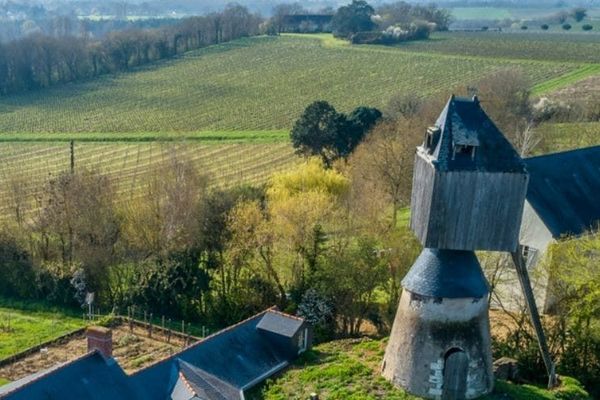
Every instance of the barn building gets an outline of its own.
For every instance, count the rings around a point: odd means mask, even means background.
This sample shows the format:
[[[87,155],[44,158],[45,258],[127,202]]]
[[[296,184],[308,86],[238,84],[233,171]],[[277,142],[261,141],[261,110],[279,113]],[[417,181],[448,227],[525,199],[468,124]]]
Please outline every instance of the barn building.
[[[600,223],[600,146],[579,149],[523,159],[530,176],[520,232],[520,242],[526,254],[528,268],[532,277],[537,306],[542,313],[552,312],[554,298],[551,293],[552,283],[549,277],[541,267],[541,262],[547,254],[548,246],[566,237],[576,237],[598,228]],[[512,268],[506,268],[499,278],[492,306],[501,306],[514,310],[522,309],[523,301],[516,274]]]
[[[403,291],[382,366],[382,375],[395,384],[418,396],[435,399],[471,399],[487,394],[493,389],[492,361],[488,311],[488,285],[474,251],[484,250],[516,252],[528,180],[524,162],[483,110],[477,98],[460,98],[452,96],[434,126],[428,129],[423,144],[416,149],[411,205],[411,227],[425,248],[402,282]]]

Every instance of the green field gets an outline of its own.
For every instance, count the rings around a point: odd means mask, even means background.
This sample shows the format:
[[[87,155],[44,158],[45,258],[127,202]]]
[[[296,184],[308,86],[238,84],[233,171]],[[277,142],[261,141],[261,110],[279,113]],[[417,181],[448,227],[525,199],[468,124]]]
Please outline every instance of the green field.
[[[440,32],[433,35],[430,40],[406,42],[398,46],[403,49],[420,52],[477,57],[523,60],[544,60],[554,62],[600,63],[600,36],[589,34],[526,33],[484,32]]]
[[[579,68],[579,64],[562,60],[549,62],[532,59],[513,60],[484,57],[465,57],[460,54],[441,54],[433,47],[420,50],[374,46],[326,46],[320,38],[286,36],[249,38],[188,53],[178,59],[160,63],[138,71],[113,77],[105,77],[85,83],[67,85],[57,88],[0,99],[0,132],[174,132],[284,130],[289,128],[307,104],[317,99],[326,99],[344,112],[359,105],[382,106],[396,93],[415,92],[423,96],[470,83],[501,69],[518,67],[536,84],[555,78]]]
[[[404,400],[419,399],[393,386],[380,375],[381,361],[385,350],[386,340],[381,341],[364,338],[360,339],[334,341],[317,346],[299,359],[291,368],[267,384],[252,390],[245,398],[252,400],[269,400],[308,399],[312,392],[318,393],[321,398],[332,400],[373,400],[377,399]],[[562,377],[562,385],[557,389],[550,391],[531,385],[518,385],[503,381],[496,381],[494,392],[482,399],[487,400],[506,399],[527,400],[590,399],[580,383],[570,377]]]
[[[537,130],[540,135],[543,139],[535,153],[542,154],[553,152],[570,150],[584,147],[600,145],[600,122],[590,122],[586,123],[573,123],[545,124],[541,125]]]
[[[570,11],[570,9],[565,7],[551,7],[455,7],[451,9],[452,15],[456,20],[499,20],[507,18],[514,19],[539,19],[548,17],[559,12]],[[597,18],[600,14],[600,8],[588,8],[588,16],[592,18]]]
[[[31,304],[27,305],[25,310],[21,304],[13,306],[7,301],[0,299],[0,360],[25,350],[28,348],[50,340],[85,326],[83,319],[68,315],[66,315],[62,312],[41,306],[33,308]]]
[[[238,183],[264,183],[273,172],[288,168],[297,162],[288,139],[289,129],[307,104],[317,99],[328,100],[343,112],[360,105],[382,107],[394,94],[412,92],[424,96],[466,85],[502,69],[518,68],[529,78],[537,93],[558,88],[600,71],[600,42],[576,35],[495,34],[439,33],[428,41],[407,43],[397,47],[353,46],[330,35],[294,35],[249,38],[188,53],[177,59],[163,62],[129,73],[0,99],[0,216],[11,214],[11,188],[16,184],[28,194],[31,202],[48,179],[70,168],[69,140],[75,139],[76,168],[94,169],[109,175],[120,194],[130,197],[135,195],[143,173],[174,152],[192,161],[199,171],[211,175],[213,186],[230,187]]]

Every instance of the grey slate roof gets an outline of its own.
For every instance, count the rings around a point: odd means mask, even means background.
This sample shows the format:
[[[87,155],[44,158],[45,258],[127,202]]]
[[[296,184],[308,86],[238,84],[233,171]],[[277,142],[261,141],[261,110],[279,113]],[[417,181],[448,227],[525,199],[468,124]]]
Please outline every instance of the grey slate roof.
[[[240,399],[240,389],[236,388],[214,376],[190,364],[183,361],[178,361],[179,370],[188,384],[190,385],[195,395],[202,399],[221,400]]]
[[[0,400],[133,400],[137,399],[152,400],[237,400],[242,398],[241,392],[262,381],[289,364],[293,357],[285,346],[257,327],[266,316],[265,326],[275,329],[284,337],[304,326],[303,320],[271,310],[267,310],[244,321],[216,333],[182,351],[128,377],[114,359],[106,359],[95,351],[70,362],[0,387]]]
[[[579,235],[592,228],[597,227],[600,220],[600,146],[586,148],[524,159],[530,175],[529,185],[526,198],[555,238],[568,234]]]
[[[283,349],[280,349],[263,334],[257,328],[262,318],[272,311],[266,311],[224,330],[199,342],[174,356],[151,366],[132,375],[131,379],[139,386],[144,388],[146,399],[164,400],[170,396],[170,391],[177,378],[176,372],[172,367],[174,361],[184,362],[233,387],[238,391],[255,382],[258,377],[267,376],[269,372],[286,365],[291,361]],[[295,324],[295,318],[288,317],[289,322]]]
[[[470,251],[448,250],[425,248],[415,262],[402,282],[402,286],[410,292],[425,296],[449,298],[480,298],[488,294],[488,285],[479,263],[474,253]]]
[[[92,352],[78,359],[17,381],[4,386],[0,387],[0,399],[7,400],[36,400],[41,399],[79,400],[83,399],[90,400],[126,400],[139,398],[134,389],[129,385],[126,374],[113,359],[105,359],[99,352]]]
[[[300,319],[290,319],[290,317],[277,312],[270,311],[266,313],[257,326],[257,328],[291,338],[295,335],[302,326],[304,322]]]
[[[446,171],[455,170],[471,170],[497,172],[523,172],[525,168],[521,159],[510,143],[483,110],[477,97],[465,98],[452,96],[446,105],[435,124],[440,130],[440,135],[432,142],[431,151],[432,161],[438,170]],[[453,159],[453,149],[455,144],[460,145],[476,146],[475,156],[473,160],[468,157],[457,157]]]

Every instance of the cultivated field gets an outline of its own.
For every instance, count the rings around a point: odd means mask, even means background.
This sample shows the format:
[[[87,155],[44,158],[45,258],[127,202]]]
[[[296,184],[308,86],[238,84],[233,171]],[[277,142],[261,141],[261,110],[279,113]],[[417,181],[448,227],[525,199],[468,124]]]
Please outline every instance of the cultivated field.
[[[131,330],[125,325],[119,325],[112,328],[113,342],[113,355],[127,374],[132,373],[165,358],[182,349],[186,345],[181,339],[174,337],[168,342],[161,336],[148,337],[147,331],[138,327]],[[62,340],[47,347],[45,352],[36,352],[20,360],[0,368],[0,380],[15,381],[24,377],[52,367],[58,364],[70,361],[87,353],[87,340],[84,332],[69,339]]]
[[[417,52],[423,52],[493,58],[531,60],[559,62],[595,63],[597,67],[600,62],[600,36],[592,34],[531,33],[477,32],[442,32],[433,34],[431,40],[407,42],[397,47]],[[596,73],[600,72],[597,68]]]
[[[84,168],[99,171],[108,175],[112,180],[122,198],[128,198],[138,193],[139,184],[145,177],[144,173],[173,154],[193,162],[199,173],[209,175],[212,186],[227,187],[242,183],[260,184],[265,182],[272,173],[292,166],[298,159],[294,154],[291,145],[286,141],[274,140],[267,135],[265,139],[257,136],[252,143],[229,141],[192,140],[173,142],[158,141],[154,142],[76,142],[74,148],[76,168]],[[20,192],[26,193],[30,203],[48,179],[70,169],[70,150],[69,142],[8,142],[0,143],[0,216],[10,216],[12,211],[13,188],[18,187]]]
[[[307,104],[317,99],[327,100],[342,111],[347,111],[359,105],[382,107],[394,93],[414,92],[423,96],[471,83],[500,69],[519,68],[535,84],[570,73],[600,54],[600,44],[582,42],[583,50],[574,49],[571,43],[550,42],[552,50],[574,55],[549,61],[546,55],[537,60],[535,55],[514,61],[500,47],[496,51],[501,58],[483,57],[467,57],[453,49],[454,54],[443,54],[436,45],[444,47],[443,41],[438,40],[415,46],[392,48],[377,46],[325,46],[320,37],[283,36],[250,38],[191,52],[180,58],[116,77],[105,77],[87,83],[67,85],[59,88],[0,99],[0,132],[168,132],[278,130],[288,129]],[[525,39],[523,46],[526,50],[531,47]],[[471,47],[483,47],[475,41]],[[493,45],[501,46],[497,40]]]
[[[326,99],[344,112],[360,105],[382,107],[394,94],[414,92],[423,96],[467,85],[500,69],[518,68],[530,79],[537,93],[553,90],[600,73],[600,41],[591,40],[589,36],[485,33],[439,33],[430,40],[393,47],[373,46],[352,46],[329,35],[292,35],[250,38],[191,52],[177,59],[164,62],[131,73],[0,99],[0,217],[10,215],[13,208],[12,194],[15,188],[28,195],[31,203],[45,181],[70,167],[69,140],[75,139],[75,167],[93,169],[109,174],[121,196],[135,196],[142,174],[174,152],[192,160],[200,172],[210,174],[214,186],[229,187],[239,183],[264,183],[273,172],[288,168],[297,161],[289,144],[288,133],[294,121],[307,104],[317,99]],[[558,149],[565,148],[558,135],[552,133]],[[551,132],[570,132],[567,125]]]

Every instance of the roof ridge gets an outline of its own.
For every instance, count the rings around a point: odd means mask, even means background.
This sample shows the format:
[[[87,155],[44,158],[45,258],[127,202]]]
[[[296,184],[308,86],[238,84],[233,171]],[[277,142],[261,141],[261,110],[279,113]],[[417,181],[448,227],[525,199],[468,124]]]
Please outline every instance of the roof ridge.
[[[594,145],[596,146],[591,146],[578,148],[574,149],[560,151],[558,152],[548,153],[540,155],[524,158],[525,161],[544,158],[558,155],[562,155],[579,152],[585,151],[589,151],[595,149],[600,149],[600,145]]]
[[[187,368],[191,369],[193,373],[197,375],[197,374],[194,370],[198,370],[214,379],[235,390],[241,390],[239,388],[229,382],[222,379],[215,375],[210,373],[203,369],[190,363],[180,359],[178,359],[180,364],[184,364]],[[202,379],[214,389],[220,393],[220,391],[211,383],[207,381],[204,377],[200,376]]]
[[[106,358],[96,349],[88,352],[83,355],[71,360],[69,360],[61,364],[58,364],[47,369],[39,372],[36,376],[22,385],[16,386],[10,390],[3,392],[5,393],[0,392],[0,399],[15,392],[23,389],[35,383],[48,376],[54,372],[59,371],[76,363],[82,360],[92,356],[99,355],[106,363]],[[29,375],[28,375],[12,383],[17,383],[22,379],[26,379]]]
[[[194,396],[198,396],[198,394],[193,388],[181,370],[179,370],[179,376],[181,380],[182,380],[184,384],[190,391]]]
[[[232,330],[245,323],[267,313],[272,308],[270,308],[259,313],[245,319],[235,324],[231,325],[203,338],[200,340],[184,348],[179,351],[168,356],[160,360],[141,369],[130,375],[131,376],[135,376],[142,372],[152,368],[159,364],[168,360],[171,360],[176,358],[183,353],[191,349],[201,345],[214,338],[222,334]]]
[[[267,312],[272,312],[276,314],[303,322],[305,322],[305,319],[301,317],[294,315],[293,315],[279,311],[276,306],[273,306],[273,307],[267,310]]]

